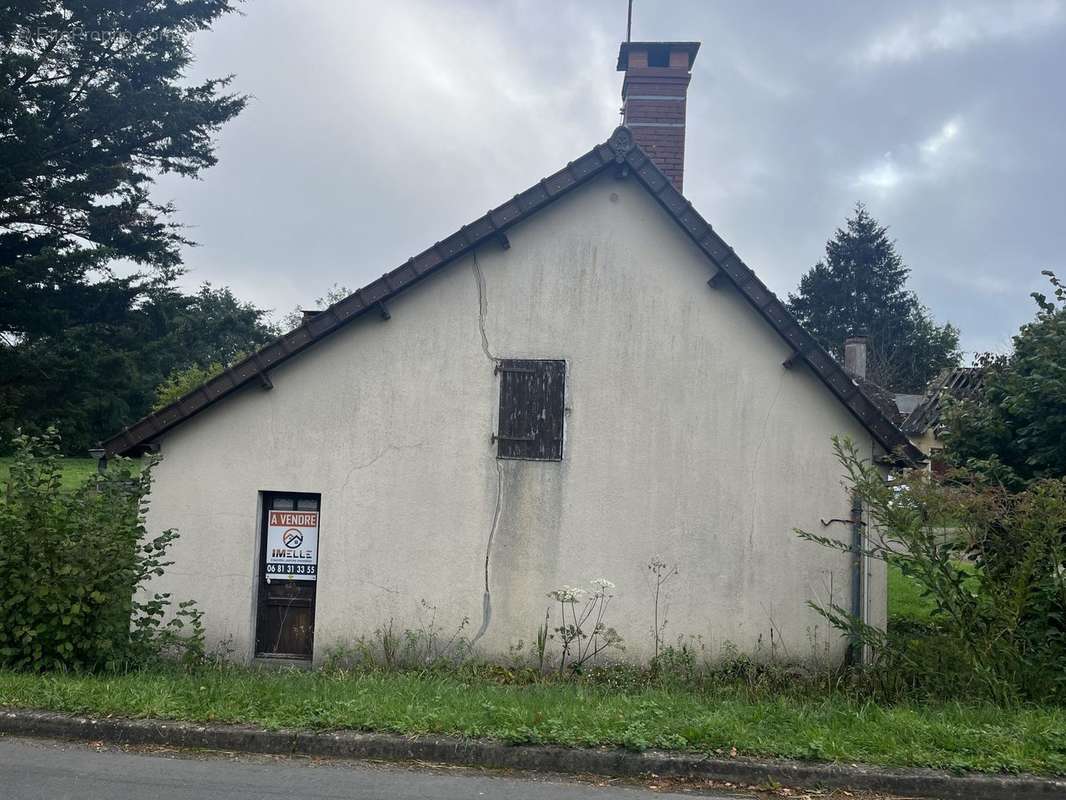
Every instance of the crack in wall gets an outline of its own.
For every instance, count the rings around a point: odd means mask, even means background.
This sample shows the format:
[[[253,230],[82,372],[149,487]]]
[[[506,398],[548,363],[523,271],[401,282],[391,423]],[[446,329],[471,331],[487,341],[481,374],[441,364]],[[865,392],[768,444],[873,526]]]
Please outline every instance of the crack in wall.
[[[380,590],[393,595],[402,595],[401,591],[395,588],[380,584],[365,578],[361,578],[357,576],[348,576],[353,580],[379,589]]]
[[[488,340],[486,329],[486,320],[488,309],[487,295],[484,277],[479,265],[476,250],[472,254],[472,269],[474,273],[477,288],[479,312],[478,318],[482,349],[487,359],[495,365],[498,359],[492,355]]]
[[[497,485],[496,500],[494,512],[487,542],[484,564],[484,590],[487,596],[489,592],[489,565],[492,543],[498,524],[502,507],[502,494],[504,474],[503,473],[503,466],[497,459]]]
[[[426,443],[423,440],[412,444],[404,445],[388,445],[381,449],[377,454],[367,461],[363,463],[354,465],[349,469],[344,480],[338,488],[338,491],[347,487],[354,473],[370,467],[390,452],[395,452],[423,447]]]
[[[480,628],[470,642],[472,648],[486,632],[491,621],[492,613],[490,582],[490,559],[493,542],[501,514],[504,483],[504,474],[503,465],[496,458],[497,482],[495,506],[486,544],[484,562],[483,616]],[[495,367],[499,361],[492,353],[486,329],[486,319],[488,311],[488,301],[485,280],[478,261],[476,249],[472,253],[472,269],[477,289],[479,330],[482,350],[487,360]]]

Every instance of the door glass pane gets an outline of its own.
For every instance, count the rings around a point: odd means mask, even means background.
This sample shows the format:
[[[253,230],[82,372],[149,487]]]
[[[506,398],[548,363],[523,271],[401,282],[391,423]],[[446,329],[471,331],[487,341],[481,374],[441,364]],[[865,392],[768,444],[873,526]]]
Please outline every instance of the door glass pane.
[[[317,511],[318,507],[318,501],[314,498],[302,498],[297,500],[296,506],[297,510],[304,511]]]
[[[290,497],[274,497],[272,504],[272,508],[276,510],[294,510],[294,500]]]

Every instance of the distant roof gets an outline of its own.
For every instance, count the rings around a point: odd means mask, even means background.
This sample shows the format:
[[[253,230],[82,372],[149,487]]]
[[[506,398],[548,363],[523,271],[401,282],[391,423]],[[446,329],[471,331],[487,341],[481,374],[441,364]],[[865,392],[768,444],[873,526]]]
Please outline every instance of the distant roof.
[[[893,424],[898,426],[903,420],[905,416],[898,407],[898,396],[892,392],[869,380],[852,375],[852,377],[865,394]]]
[[[894,398],[896,406],[900,414],[906,416],[913,412],[918,405],[923,401],[925,395],[919,394],[909,394],[895,393]]]
[[[947,399],[964,400],[973,397],[982,390],[984,381],[984,370],[976,367],[955,367],[944,371],[930,385],[923,399],[905,420],[902,427],[907,435],[921,435],[939,424],[945,403]]]
[[[617,65],[617,71],[625,71],[628,66],[628,51],[633,48],[648,51],[649,60],[655,60],[656,55],[662,60],[668,60],[668,53],[672,50],[685,50],[688,54],[689,68],[693,64],[700,47],[701,42],[623,42],[620,47]]]
[[[644,188],[699,248],[717,270],[709,282],[716,285],[723,276],[793,350],[786,364],[805,362],[813,372],[892,457],[904,462],[921,462],[924,456],[889,417],[791,315],[781,302],[701,216],[636,143],[630,129],[619,126],[610,138],[541,181],[364,287],[303,321],[300,325],[158,411],[153,412],[103,443],[107,455],[126,454],[144,449],[158,437],[246,385],[257,381],[270,387],[268,371],[304,351],[367,312],[388,315],[383,303],[482,245],[502,241],[506,230],[610,169],[620,177],[629,176]]]

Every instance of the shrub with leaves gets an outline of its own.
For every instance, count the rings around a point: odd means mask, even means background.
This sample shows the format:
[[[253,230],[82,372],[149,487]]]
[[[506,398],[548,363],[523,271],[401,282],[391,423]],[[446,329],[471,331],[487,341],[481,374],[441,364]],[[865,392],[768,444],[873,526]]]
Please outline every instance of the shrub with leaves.
[[[886,632],[867,625],[839,605],[815,606],[835,626],[872,648],[876,658],[872,675],[888,690],[912,689],[999,700],[1066,698],[1066,480],[1042,480],[1017,493],[976,480],[973,475],[959,475],[954,480],[937,481],[921,470],[888,476],[858,453],[852,441],[835,440],[835,450],[851,488],[861,500],[871,524],[862,549],[867,556],[892,564],[919,586],[932,605],[929,622]],[[851,551],[850,543],[797,530],[801,537],[842,551]],[[1013,557],[970,561],[971,555],[1007,549]]]
[[[139,591],[151,577],[161,575],[168,564],[165,553],[178,535],[171,529],[151,538],[145,527],[146,500],[151,484],[152,462],[140,470],[130,459],[114,459],[105,473],[93,476],[71,492],[61,488],[60,441],[53,429],[41,437],[21,435],[14,440],[15,455],[0,501],[0,586],[0,664],[6,667],[38,671],[54,669],[111,670],[140,664],[164,654],[177,653],[190,660],[203,655],[201,614],[192,602],[181,603],[171,615],[169,595],[159,593],[142,600]]]
[[[1023,326],[1013,340],[1013,351],[1007,356],[984,355],[976,363],[984,372],[984,388],[976,397],[949,405],[945,415],[945,439],[949,456],[954,463],[1015,490],[1041,479],[1066,477],[1066,284],[1049,271],[1044,271],[1051,285],[1051,298],[1039,292],[1032,295],[1038,307],[1035,319]]]

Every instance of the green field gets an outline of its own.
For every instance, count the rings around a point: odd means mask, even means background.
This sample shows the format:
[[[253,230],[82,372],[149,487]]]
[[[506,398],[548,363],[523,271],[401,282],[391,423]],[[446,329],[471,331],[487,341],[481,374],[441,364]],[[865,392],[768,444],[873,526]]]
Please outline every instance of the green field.
[[[85,714],[260,725],[267,728],[336,729],[499,738],[511,743],[549,743],[570,746],[618,746],[633,749],[658,748],[726,754],[734,747],[740,755],[998,772],[1066,773],[1066,710],[1051,708],[1003,708],[989,705],[903,704],[884,706],[838,694],[817,697],[785,694],[757,696],[741,687],[721,686],[702,690],[657,688],[617,689],[572,682],[553,681],[508,686],[471,672],[421,673],[344,672],[224,668],[192,672],[164,671],[93,677],[68,674],[35,675],[0,671],[0,705]]]
[[[91,458],[81,458],[65,457],[62,462],[63,467],[62,474],[62,484],[65,489],[72,489],[79,485],[97,470],[97,462]],[[0,458],[0,484],[6,481],[13,458],[9,456]]]

